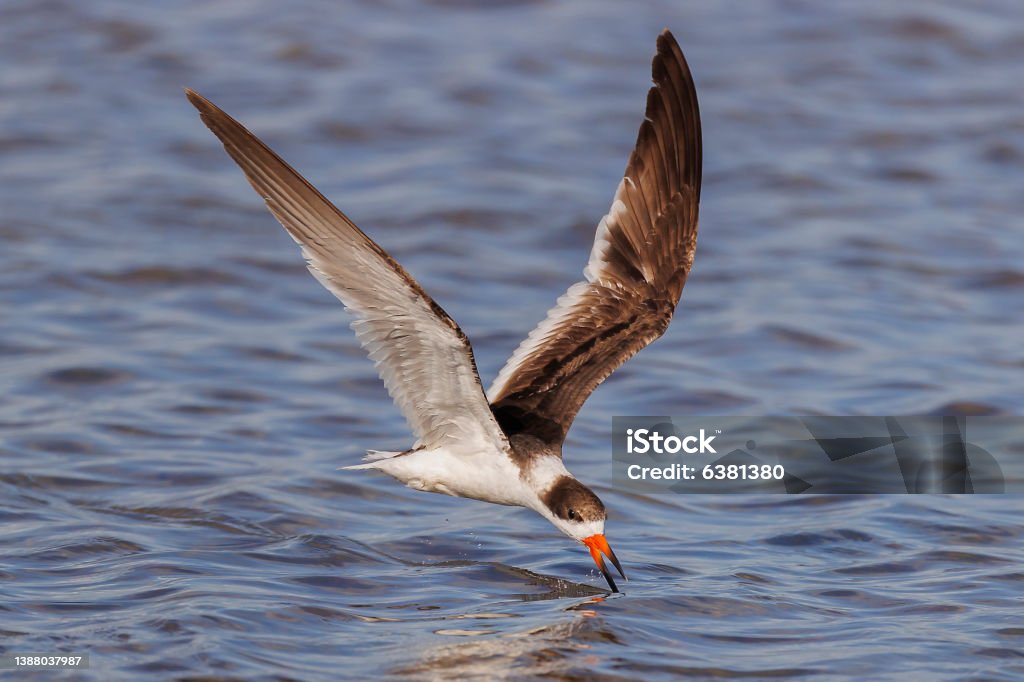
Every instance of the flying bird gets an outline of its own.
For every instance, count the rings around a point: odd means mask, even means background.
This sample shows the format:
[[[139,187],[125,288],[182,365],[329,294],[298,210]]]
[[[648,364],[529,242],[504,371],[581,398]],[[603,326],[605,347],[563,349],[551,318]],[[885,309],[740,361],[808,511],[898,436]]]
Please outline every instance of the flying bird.
[[[702,164],[701,129],[694,81],[676,40],[667,29],[658,37],[645,113],[634,148],[607,214],[600,220],[582,281],[572,285],[511,356],[487,392],[483,389],[469,340],[457,324],[390,255],[257,137],[206,98],[186,88],[186,95],[282,226],[300,246],[310,272],[356,317],[351,325],[417,440],[404,452],[369,451],[362,464],[342,468],[382,471],[413,489],[533,509],[566,535],[585,545],[613,592],[618,590],[604,560],[606,556],[625,579],[622,567],[605,538],[606,508],[598,496],[569,472],[561,457],[565,437],[585,400],[615,369],[666,331],[692,265],[696,244]]]

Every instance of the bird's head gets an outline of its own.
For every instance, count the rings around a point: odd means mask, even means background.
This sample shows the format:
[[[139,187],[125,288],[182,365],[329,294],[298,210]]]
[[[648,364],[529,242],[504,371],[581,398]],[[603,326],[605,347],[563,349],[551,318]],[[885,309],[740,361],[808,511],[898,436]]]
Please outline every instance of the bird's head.
[[[563,475],[556,479],[541,497],[542,514],[565,534],[587,546],[594,561],[606,579],[613,592],[618,590],[605,564],[604,557],[609,559],[623,578],[625,578],[622,568],[604,535],[604,527],[607,516],[604,505],[595,493],[571,476]]]

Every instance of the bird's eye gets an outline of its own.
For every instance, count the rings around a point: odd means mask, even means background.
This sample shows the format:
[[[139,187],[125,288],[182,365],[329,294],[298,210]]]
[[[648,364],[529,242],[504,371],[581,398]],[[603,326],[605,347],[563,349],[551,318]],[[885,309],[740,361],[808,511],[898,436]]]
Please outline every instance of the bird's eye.
[[[571,520],[576,520],[577,516],[577,514],[574,509],[569,509],[568,512],[568,518]]]

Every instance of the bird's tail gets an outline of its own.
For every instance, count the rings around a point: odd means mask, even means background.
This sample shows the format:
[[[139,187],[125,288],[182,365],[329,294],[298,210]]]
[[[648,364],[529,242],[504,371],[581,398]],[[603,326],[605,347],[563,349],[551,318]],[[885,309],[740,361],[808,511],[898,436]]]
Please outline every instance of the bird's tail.
[[[339,467],[342,470],[363,470],[380,468],[379,464],[382,460],[386,460],[406,453],[404,452],[397,452],[369,450],[363,458],[364,463],[362,464]]]

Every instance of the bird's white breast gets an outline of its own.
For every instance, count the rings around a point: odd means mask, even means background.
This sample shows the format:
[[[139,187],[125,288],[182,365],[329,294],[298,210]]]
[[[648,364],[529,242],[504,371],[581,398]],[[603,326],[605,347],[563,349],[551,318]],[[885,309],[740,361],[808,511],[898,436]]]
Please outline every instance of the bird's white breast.
[[[376,467],[414,489],[474,499],[498,504],[522,506],[531,506],[536,494],[521,477],[519,467],[502,451],[481,449],[471,452],[455,451],[444,448],[419,450],[377,462]]]

